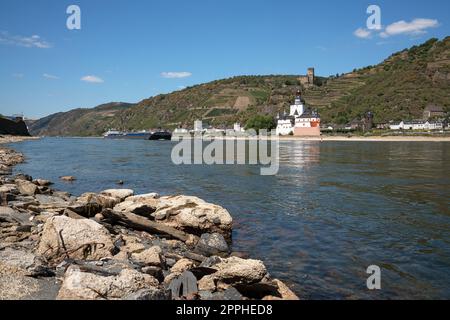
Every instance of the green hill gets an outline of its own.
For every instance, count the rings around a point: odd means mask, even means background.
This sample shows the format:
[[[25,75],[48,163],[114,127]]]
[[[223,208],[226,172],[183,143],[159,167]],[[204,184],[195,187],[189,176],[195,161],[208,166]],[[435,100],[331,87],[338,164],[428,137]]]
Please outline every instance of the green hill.
[[[448,113],[450,107],[450,36],[442,41],[432,39],[421,45],[394,54],[379,65],[355,71],[351,76],[365,83],[358,87],[345,96],[332,103],[330,109],[321,112],[328,118],[342,123],[358,117],[370,110],[375,114],[376,122],[383,122],[391,120],[408,120],[422,118],[424,108],[430,104],[438,105],[444,107]]]
[[[92,109],[75,109],[70,111],[53,114],[28,124],[31,134],[43,136],[91,136],[100,135],[103,131],[103,125],[109,123],[120,123],[121,119],[120,117],[121,111],[123,111],[134,106],[134,104],[122,103],[108,103]]]
[[[391,120],[421,118],[424,108],[429,104],[441,105],[449,112],[450,104],[450,36],[443,40],[432,39],[421,45],[396,53],[378,65],[356,70],[338,77],[317,78],[316,85],[310,88],[302,88],[297,75],[275,76],[240,76],[198,85],[168,94],[155,96],[135,104],[115,103],[100,106],[93,109],[78,109],[49,116],[37,121],[29,126],[33,135],[66,135],[77,136],[98,135],[110,128],[125,129],[146,129],[158,127],[173,128],[181,125],[192,126],[194,120],[201,119],[214,126],[228,126],[237,121],[244,123],[256,114],[276,115],[289,107],[297,90],[302,89],[306,103],[320,112],[324,123],[343,124],[359,118],[369,110],[375,113],[375,122],[383,122]]]

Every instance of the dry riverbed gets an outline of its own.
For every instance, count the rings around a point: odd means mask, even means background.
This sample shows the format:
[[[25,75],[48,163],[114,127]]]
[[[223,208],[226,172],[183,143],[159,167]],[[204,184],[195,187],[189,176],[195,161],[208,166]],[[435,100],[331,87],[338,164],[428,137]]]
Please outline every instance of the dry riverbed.
[[[21,154],[0,145],[0,299],[77,299],[88,300],[103,299],[162,300],[170,299],[191,300],[299,299],[281,280],[272,279],[262,261],[249,259],[238,253],[232,253],[230,249],[232,226],[232,217],[226,209],[195,197],[181,196],[162,197],[155,193],[135,195],[133,190],[121,189],[106,190],[98,194],[88,193],[75,197],[65,192],[52,190],[50,181],[34,178],[23,174],[11,176],[11,167],[24,160]],[[70,177],[64,177],[65,181],[70,184]]]

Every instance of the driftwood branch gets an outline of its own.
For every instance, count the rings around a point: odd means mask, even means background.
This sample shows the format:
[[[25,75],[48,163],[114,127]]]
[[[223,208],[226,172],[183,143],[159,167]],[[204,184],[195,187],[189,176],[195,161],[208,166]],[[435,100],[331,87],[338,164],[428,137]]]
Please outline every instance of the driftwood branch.
[[[143,231],[156,234],[168,236],[185,242],[192,236],[182,231],[169,226],[163,225],[163,224],[148,220],[148,219],[138,215],[132,213],[124,212],[118,212],[111,210],[104,210],[102,213],[105,218],[111,220],[116,223],[136,230]]]

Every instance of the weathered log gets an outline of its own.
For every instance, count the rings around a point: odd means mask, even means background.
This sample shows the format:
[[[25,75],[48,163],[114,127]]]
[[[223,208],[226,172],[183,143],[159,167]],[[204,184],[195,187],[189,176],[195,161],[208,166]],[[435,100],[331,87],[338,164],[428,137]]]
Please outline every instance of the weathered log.
[[[105,209],[102,213],[104,217],[126,227],[141,231],[145,231],[151,233],[168,236],[185,242],[192,239],[192,237],[198,238],[197,237],[163,224],[148,220],[148,219],[138,215],[132,213],[126,212],[117,212],[109,209]]]
[[[184,255],[184,257],[198,262],[203,262],[206,258],[205,256],[191,252],[186,252],[182,255]]]

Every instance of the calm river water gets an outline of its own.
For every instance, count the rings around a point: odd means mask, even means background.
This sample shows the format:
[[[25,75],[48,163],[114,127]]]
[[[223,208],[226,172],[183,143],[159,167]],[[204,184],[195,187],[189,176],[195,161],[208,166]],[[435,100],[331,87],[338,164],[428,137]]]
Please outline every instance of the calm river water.
[[[174,194],[194,195],[227,208],[234,218],[233,250],[248,253],[252,258],[263,259],[272,275],[288,282],[303,299],[386,299],[425,298],[450,299],[450,143],[408,142],[282,142],[280,146],[280,170],[277,176],[260,176],[257,166],[174,166],[170,159],[173,142],[131,141],[92,139],[47,138],[12,145],[26,155],[27,162],[18,166],[15,170],[56,182],[56,188],[78,195],[89,191],[96,192],[109,188],[117,188],[116,181],[125,180],[124,188],[132,188],[138,193],[157,192],[163,195]],[[382,269],[382,291],[369,291],[366,286],[366,267],[377,264]],[[78,180],[73,183],[63,183],[57,179],[63,175],[75,175]]]

